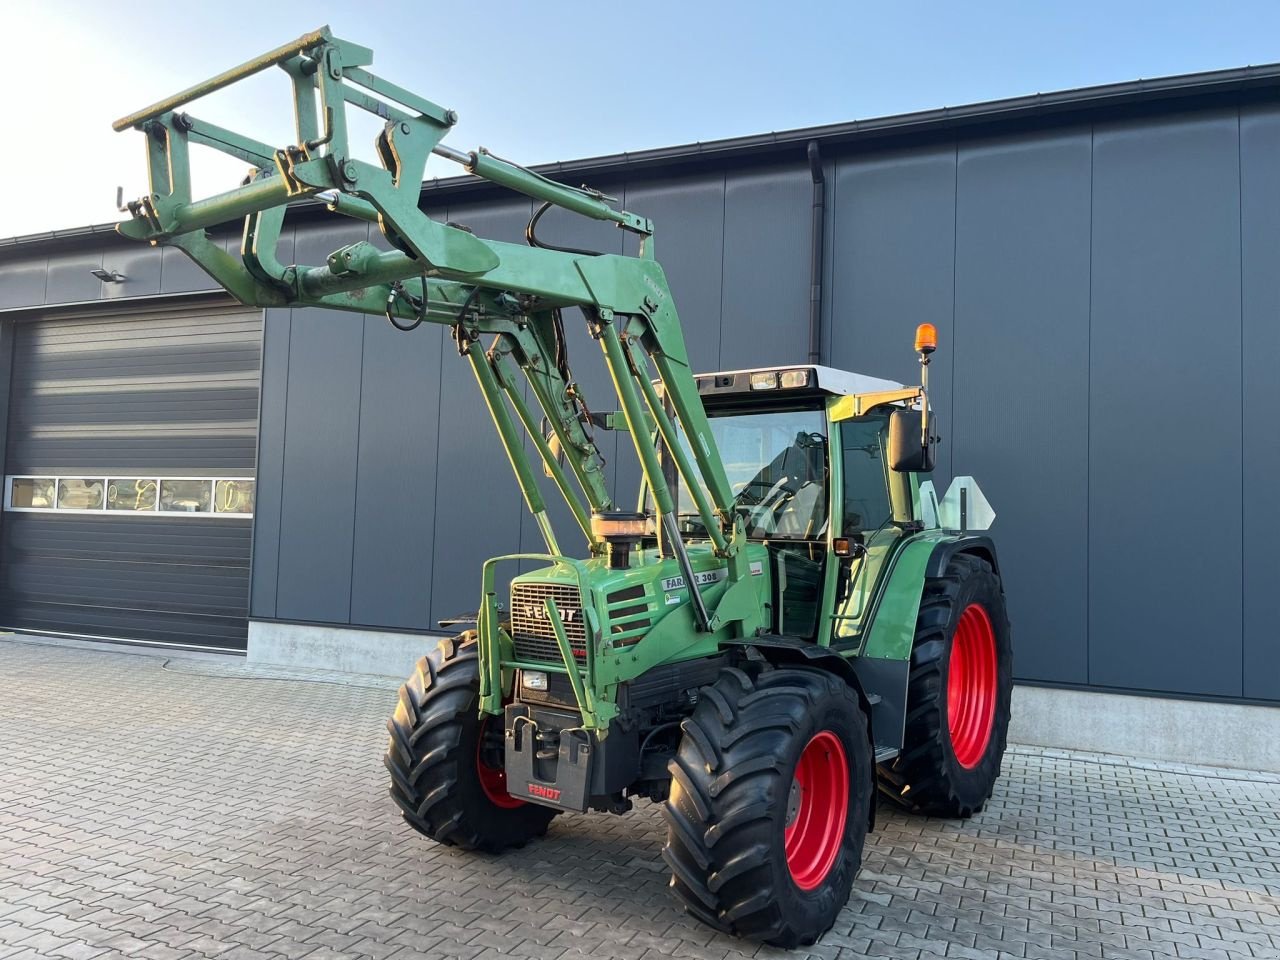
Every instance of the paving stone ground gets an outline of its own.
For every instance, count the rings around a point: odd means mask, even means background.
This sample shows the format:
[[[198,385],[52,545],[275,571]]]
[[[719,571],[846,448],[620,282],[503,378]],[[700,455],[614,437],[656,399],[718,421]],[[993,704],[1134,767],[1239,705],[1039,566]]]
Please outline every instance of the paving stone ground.
[[[562,816],[542,841],[502,858],[465,854],[431,844],[402,825],[386,795],[380,757],[395,684],[379,680],[252,670],[236,660],[165,659],[151,654],[0,641],[0,957],[295,958],[602,958],[723,960],[742,957],[1052,958],[1280,958],[1280,777],[1012,748],[993,803],[968,823],[916,818],[882,806],[853,895],[834,929],[814,948],[789,953],[725,938],[682,916],[668,894],[658,810],[650,805],[622,817]]]

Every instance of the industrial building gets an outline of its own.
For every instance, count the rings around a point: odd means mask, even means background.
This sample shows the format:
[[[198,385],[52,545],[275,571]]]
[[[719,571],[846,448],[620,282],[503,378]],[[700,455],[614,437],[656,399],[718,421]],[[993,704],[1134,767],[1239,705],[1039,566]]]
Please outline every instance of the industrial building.
[[[943,438],[936,480],[975,475],[999,514],[996,526],[1026,716],[1047,727],[1043,742],[1090,746],[1087,716],[1141,694],[1146,723],[1196,727],[1207,737],[1280,725],[1280,642],[1268,596],[1280,579],[1280,516],[1269,493],[1280,469],[1280,64],[1116,85],[542,166],[547,176],[595,187],[656,222],[657,253],[671,281],[695,366],[703,371],[811,361],[916,383],[911,333],[920,321],[936,323],[942,340],[931,383]],[[248,651],[252,659],[366,669],[410,655],[441,620],[477,609],[481,559],[535,547],[536,532],[448,331],[431,324],[402,334],[377,315],[361,318],[315,310],[247,309],[231,301],[178,251],[127,243],[103,225],[0,240],[0,429],[5,499],[0,521],[0,626],[19,631]],[[466,177],[425,183],[423,209],[487,237],[521,242],[533,202]],[[290,212],[282,261],[318,264],[339,245],[381,236],[312,204]],[[622,253],[623,232],[555,210],[539,229],[556,243]],[[569,317],[574,365],[588,396],[606,397],[606,373],[577,317]],[[607,435],[605,455],[627,460],[627,438]],[[627,501],[640,471],[632,464],[614,494]],[[235,250],[240,234],[232,224],[222,239]]]

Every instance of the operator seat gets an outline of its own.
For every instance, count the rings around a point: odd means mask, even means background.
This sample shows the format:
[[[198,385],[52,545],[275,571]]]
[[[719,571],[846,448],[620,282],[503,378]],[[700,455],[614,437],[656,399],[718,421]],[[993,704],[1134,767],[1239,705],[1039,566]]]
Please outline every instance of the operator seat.
[[[809,480],[803,484],[792,498],[788,501],[779,514],[773,536],[790,539],[803,539],[818,535],[825,527],[823,514],[825,505],[825,490],[823,485]]]

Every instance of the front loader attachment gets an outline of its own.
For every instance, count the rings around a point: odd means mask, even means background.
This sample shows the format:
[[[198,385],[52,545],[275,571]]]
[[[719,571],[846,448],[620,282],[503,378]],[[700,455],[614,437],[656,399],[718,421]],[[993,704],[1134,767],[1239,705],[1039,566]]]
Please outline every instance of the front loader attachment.
[[[450,326],[460,355],[468,361],[549,555],[565,555],[551,523],[523,433],[553,479],[593,557],[607,555],[616,512],[589,409],[568,364],[561,310],[579,307],[608,367],[625,428],[633,441],[653,503],[661,558],[675,559],[686,582],[697,584],[685,544],[677,530],[673,489],[657,457],[659,444],[670,455],[691,496],[729,583],[712,607],[696,588],[690,600],[698,633],[750,636],[763,625],[764,612],[749,581],[745,529],[733,512],[731,491],[692,376],[678,316],[663,271],[653,258],[653,225],[646,218],[616,208],[596,190],[566,186],[479,149],[464,152],[443,144],[458,114],[372,74],[370,49],[336,37],[325,26],[115,122],[116,130],[135,129],[145,135],[151,191],[127,206],[132,218],[117,227],[122,236],[180,248],[239,301],[254,306],[310,306],[367,314],[383,313],[397,329],[410,330],[425,322]],[[418,208],[426,161],[433,154],[460,164],[471,174],[527,195],[543,204],[527,229],[528,246],[480,239],[464,228],[433,219]],[[185,113],[189,103],[268,69],[282,69],[290,79],[296,143],[277,148]],[[277,251],[287,207],[323,201],[331,213],[375,224],[390,250],[360,240],[332,252],[321,265],[284,264]],[[640,237],[638,256],[599,255],[544,246],[536,238],[537,217],[552,205],[610,223]],[[243,184],[215,196],[193,197],[190,160],[192,146],[215,149],[252,165]],[[385,121],[375,143],[377,163],[356,158],[350,149],[348,113],[353,108]],[[611,704],[566,657],[587,727],[605,729]],[[207,237],[206,229],[243,217],[243,242],[237,255]],[[500,627],[492,616],[479,625],[485,649],[497,653]],[[496,654],[483,666],[489,677],[501,670]],[[496,712],[493,687],[486,691],[485,712]],[[658,654],[633,659],[636,670]]]
[[[540,199],[648,236],[653,230],[647,220],[612,208],[599,195],[557,184],[481,150],[465,153],[440,144],[457,119],[457,114],[368,72],[372,50],[334,37],[326,26],[115,122],[116,131],[132,128],[146,133],[151,193],[127,205],[134,219],[120,225],[120,233],[131,238],[178,244],[242,301],[267,305],[302,300],[326,307],[325,295],[425,276],[464,280],[494,271],[502,260],[490,245],[467,232],[432,220],[418,210],[418,197],[428,156],[433,153],[462,164],[467,170]],[[279,149],[179,111],[191,102],[274,66],[286,71],[292,83],[297,143]],[[274,257],[284,205],[314,198],[326,199],[337,213],[376,223],[396,252],[380,255],[371,248],[315,268],[284,267]],[[223,193],[200,199],[192,197],[189,150],[193,144],[212,148],[253,165],[248,182]],[[376,144],[380,167],[352,156],[348,138],[347,107],[365,111],[386,120]],[[214,255],[202,242],[198,230],[248,216],[243,264]],[[381,312],[383,305],[358,296],[350,306]],[[585,294],[581,278],[567,285]]]

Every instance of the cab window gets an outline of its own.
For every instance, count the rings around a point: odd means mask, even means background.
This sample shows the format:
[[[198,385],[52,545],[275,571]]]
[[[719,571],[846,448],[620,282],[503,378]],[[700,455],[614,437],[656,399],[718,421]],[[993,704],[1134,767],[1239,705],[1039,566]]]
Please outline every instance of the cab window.
[[[892,508],[889,496],[888,472],[886,451],[887,421],[886,416],[874,414],[841,423],[843,455],[843,486],[841,535],[850,537],[867,536],[888,525],[892,519]]]

